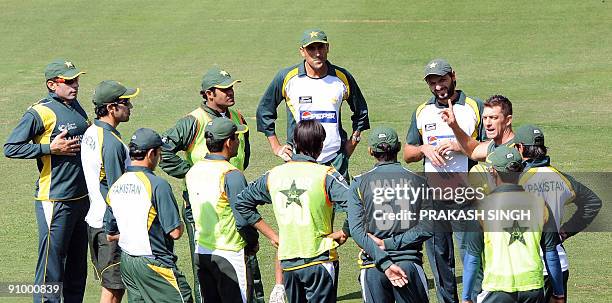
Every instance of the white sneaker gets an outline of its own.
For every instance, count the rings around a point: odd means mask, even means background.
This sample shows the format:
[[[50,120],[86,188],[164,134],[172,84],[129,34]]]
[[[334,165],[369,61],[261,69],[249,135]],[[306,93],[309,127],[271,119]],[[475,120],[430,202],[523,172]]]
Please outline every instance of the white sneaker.
[[[269,303],[285,303],[286,301],[285,289],[283,284],[276,284],[272,290],[271,294],[270,295]]]

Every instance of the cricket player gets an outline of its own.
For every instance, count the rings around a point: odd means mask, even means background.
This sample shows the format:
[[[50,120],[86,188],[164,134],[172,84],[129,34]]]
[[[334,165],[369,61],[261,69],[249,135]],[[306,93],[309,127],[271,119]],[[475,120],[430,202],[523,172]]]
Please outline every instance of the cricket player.
[[[117,241],[122,251],[120,264],[121,276],[127,290],[129,302],[175,302],[179,303],[192,302],[191,290],[183,274],[176,266],[177,257],[174,253],[174,241],[181,237],[184,227],[180,220],[178,207],[169,183],[153,173],[161,157],[161,147],[164,143],[159,135],[151,129],[140,128],[132,135],[129,145],[131,164],[126,171],[110,188],[107,197],[110,219],[104,221],[108,241]]]
[[[208,152],[204,130],[207,123],[217,117],[226,117],[238,124],[246,126],[246,121],[240,112],[233,108],[236,102],[235,100],[234,85],[242,81],[233,78],[227,71],[215,65],[205,73],[202,80],[200,94],[203,100],[200,106],[187,115],[177,121],[175,125],[164,133],[164,137],[168,139],[168,148],[162,148],[162,158],[160,166],[167,174],[176,178],[183,179],[193,164],[203,159]],[[250,153],[249,132],[239,135],[239,146],[237,154],[229,159],[230,163],[243,172],[249,165]],[[185,200],[183,214],[189,240],[191,255],[193,255],[195,247],[194,230],[194,220],[186,189],[184,189],[183,196]],[[255,255],[249,255],[249,264],[255,279],[253,302],[263,302],[264,293],[257,259]],[[194,277],[195,301],[200,302],[200,294],[196,291],[199,289],[195,262],[192,258],[192,266]],[[184,159],[176,154],[184,150]]]
[[[432,230],[416,228],[418,219],[388,219],[406,211],[418,215],[423,201],[423,195],[413,196],[412,200],[396,195],[384,195],[385,192],[395,192],[396,186],[405,186],[406,192],[410,187],[425,190],[426,180],[401,166],[397,159],[397,155],[401,148],[397,133],[392,128],[378,127],[371,131],[368,137],[368,153],[378,161],[373,168],[364,174],[356,176],[351,183],[348,205],[348,219],[352,238],[363,250],[358,261],[360,268],[360,279],[364,302],[428,302],[427,281],[422,266],[422,254],[423,242],[433,236]]]
[[[348,179],[348,160],[361,139],[361,132],[369,128],[368,108],[365,100],[353,76],[346,70],[329,62],[327,58],[330,47],[326,33],[319,29],[308,29],[301,36],[299,51],[304,60],[299,64],[280,70],[273,79],[260,101],[257,111],[257,129],[266,135],[274,154],[286,161],[290,160],[293,152],[294,142],[292,135],[297,123],[303,120],[315,119],[322,123],[326,131],[326,137],[322,151],[316,160],[320,163],[327,165],[333,165],[344,177]],[[277,108],[284,99],[287,107],[287,144],[280,144],[275,131],[275,122],[278,116]],[[352,134],[349,139],[341,124],[341,106],[346,100],[352,112]]]
[[[512,129],[512,103],[507,97],[500,95],[494,95],[485,101],[482,117],[486,137],[489,141],[480,142],[471,136],[460,127],[458,123],[454,123],[457,119],[457,110],[452,111],[449,107],[441,115],[452,131],[463,151],[468,155],[470,159],[477,161],[484,161],[488,155],[497,147],[502,145],[512,147],[514,143],[513,139],[515,135]],[[453,116],[452,120],[448,118],[452,114]]]
[[[196,241],[195,256],[201,295],[205,302],[247,302],[251,295],[253,279],[247,264],[247,255],[256,253],[258,249],[258,232],[238,214],[234,212],[237,196],[247,185],[246,179],[241,171],[227,161],[237,154],[239,146],[238,136],[248,131],[247,127],[241,124],[237,125],[227,118],[220,117],[212,120],[205,127],[206,144],[209,152],[202,160],[195,163],[185,177],[195,222],[195,237]]]
[[[602,205],[602,200],[590,189],[569,175],[561,172],[551,165],[551,161],[546,148],[542,129],[534,125],[525,125],[518,128],[515,133],[514,144],[522,156],[525,170],[518,182],[525,190],[541,197],[545,200],[551,211],[562,242],[581,231],[589,225],[597,215]],[[558,253],[563,274],[565,296],[567,301],[567,283],[569,276],[569,264],[567,255],[563,245],[559,243],[556,247]],[[545,295],[545,302],[549,301],[552,296],[552,290],[551,279],[544,267]],[[571,203],[576,204],[577,210],[569,220],[565,220],[565,206]]]
[[[484,279],[482,283],[482,292],[478,296],[478,302],[488,303],[521,302],[544,302],[544,293],[543,266],[540,255],[540,250],[544,251],[544,263],[550,275],[553,291],[552,302],[565,302],[562,272],[556,247],[560,242],[553,215],[543,199],[531,193],[526,192],[518,183],[519,177],[523,169],[522,158],[516,149],[505,146],[499,146],[486,158],[497,186],[494,191],[481,202],[482,209],[501,211],[516,210],[527,211],[528,217],[488,219],[473,221],[475,231],[466,233],[465,243],[467,252],[464,260],[463,291],[462,297],[464,302],[472,302],[472,290],[475,274],[482,264]]]
[[[23,116],[4,144],[5,157],[23,159],[36,159],[40,175],[36,183],[34,206],[39,236],[39,251],[34,283],[40,285],[63,283],[62,295],[64,302],[82,302],[86,284],[87,272],[87,226],[84,220],[89,208],[89,200],[79,152],[82,136],[91,123],[77,99],[80,75],[84,74],[72,61],[65,59],[56,59],[47,65],[44,72],[48,95],[30,107]],[[34,293],[34,302],[59,302],[63,299],[58,293]]]
[[[256,228],[271,241],[273,245],[278,247],[278,254],[283,272],[283,282],[289,302],[336,302],[335,274],[333,262],[339,259],[335,248],[345,242],[348,231],[332,231],[333,204],[340,203],[343,207],[347,201],[348,186],[341,175],[333,167],[317,164],[316,160],[320,155],[325,137],[325,128],[318,120],[306,120],[298,123],[294,130],[293,137],[296,151],[291,160],[266,172],[263,176],[252,182],[239,194],[236,210],[248,223]],[[272,204],[279,231],[273,231],[257,211],[257,205]]]
[[[94,90],[93,101],[95,108],[96,118],[83,136],[81,148],[81,160],[89,194],[90,207],[85,220],[88,225],[88,235],[91,258],[97,277],[101,282],[102,288],[100,302],[105,303],[120,302],[125,291],[125,287],[122,281],[119,264],[121,255],[121,251],[116,241],[109,242],[104,232],[103,221],[107,206],[105,200],[109,188],[125,171],[130,164],[129,150],[123,142],[117,127],[120,123],[129,121],[132,107],[131,99],[139,94],[139,89],[126,87],[119,82],[112,80],[106,80],[99,83]]]
[[[428,186],[442,188],[463,186],[463,177],[475,163],[462,150],[454,131],[442,120],[441,114],[447,108],[454,105],[459,129],[474,140],[483,140],[483,125],[481,119],[484,104],[479,100],[468,96],[462,91],[456,89],[456,73],[446,59],[434,59],[427,64],[424,69],[424,78],[433,96],[426,102],[418,106],[413,114],[407,136],[403,154],[404,159],[407,163],[423,161],[424,169],[428,179]],[[451,232],[460,230],[462,222],[456,221],[438,221],[439,230],[430,241],[426,242],[427,252],[436,285],[439,302],[458,302],[456,278],[453,233],[459,246],[460,253],[463,257],[462,232]],[[433,206],[436,210],[447,209],[454,209],[464,207],[451,200],[434,199]]]

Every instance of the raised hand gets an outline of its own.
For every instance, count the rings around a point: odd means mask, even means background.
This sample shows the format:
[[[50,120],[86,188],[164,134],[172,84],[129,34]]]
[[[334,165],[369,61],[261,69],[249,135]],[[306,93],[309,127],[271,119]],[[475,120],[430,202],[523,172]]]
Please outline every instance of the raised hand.
[[[456,120],[454,113],[453,105],[453,101],[449,99],[448,102],[448,108],[443,110],[440,114],[443,121],[447,123],[449,127],[454,128],[459,127]]]

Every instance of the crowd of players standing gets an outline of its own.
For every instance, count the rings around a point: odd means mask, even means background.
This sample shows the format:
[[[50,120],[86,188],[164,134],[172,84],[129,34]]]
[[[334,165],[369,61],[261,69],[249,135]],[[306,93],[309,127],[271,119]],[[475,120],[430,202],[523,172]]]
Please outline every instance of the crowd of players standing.
[[[361,132],[370,129],[367,104],[353,76],[345,69],[328,62],[329,43],[325,32],[315,29],[303,32],[299,49],[304,61],[278,72],[261,98],[257,111],[257,129],[267,137],[273,153],[285,161],[248,185],[243,173],[250,161],[249,129],[242,114],[235,108],[233,85],[240,82],[218,66],[205,73],[201,88],[202,104],[161,135],[150,129],[137,129],[126,146],[117,130],[119,123],[128,122],[138,90],[109,79],[98,84],[93,96],[96,118],[92,123],[76,98],[82,71],[67,59],[54,60],[44,70],[49,95],[28,109],[3,147],[7,158],[36,159],[40,173],[35,193],[35,208],[39,234],[39,253],[35,277],[35,284],[63,283],[62,295],[34,294],[34,302],[82,302],[87,274],[87,242],[102,289],[101,302],[120,302],[127,288],[129,302],[265,302],[257,255],[260,232],[277,248],[275,284],[269,300],[273,302],[335,302],[339,267],[336,249],[351,236],[362,249],[359,260],[361,289],[365,302],[428,302],[421,250],[424,242],[440,302],[458,302],[453,234],[459,246],[464,267],[462,301],[467,302],[564,302],[567,292],[568,262],[561,242],[587,226],[601,208],[601,201],[591,190],[550,165],[541,128],[531,125],[512,130],[512,104],[505,96],[495,95],[484,103],[456,89],[456,74],[447,61],[435,58],[425,66],[424,79],[434,96],[414,110],[403,151],[404,162],[423,161],[425,173],[466,173],[480,161],[485,161],[491,190],[488,197],[511,196],[514,200],[544,207],[551,216],[519,233],[494,233],[479,225],[481,232],[463,233],[451,221],[435,223],[449,226],[443,233],[416,222],[406,229],[398,221],[387,228],[379,228],[373,217],[372,181],[395,179],[431,186],[445,186],[404,169],[396,158],[402,147],[395,131],[383,126],[370,131],[367,148],[377,165],[348,183],[349,158],[361,140]],[[194,292],[177,267],[173,243],[187,229],[194,275]],[[158,165],[169,175],[185,180],[183,211],[179,210],[168,182],[152,173]],[[278,107],[284,100],[287,110],[287,144],[281,144],[274,130]],[[553,191],[525,195],[523,187],[552,180],[562,184]],[[279,230],[272,229],[257,211],[257,206],[271,202]],[[348,136],[341,124],[341,106],[345,101],[351,109],[352,132]],[[334,213],[345,209],[349,215],[342,230],[332,231]],[[573,202],[579,207],[575,215],[563,224],[564,204]],[[436,209],[453,208],[453,201],[421,201],[416,206],[431,203]],[[490,261],[508,257],[508,264]]]

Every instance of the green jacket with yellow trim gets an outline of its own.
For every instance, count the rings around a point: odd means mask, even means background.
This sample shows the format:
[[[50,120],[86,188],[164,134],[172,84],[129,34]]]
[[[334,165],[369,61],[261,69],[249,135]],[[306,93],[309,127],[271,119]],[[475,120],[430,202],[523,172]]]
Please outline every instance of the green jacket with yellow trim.
[[[66,105],[55,93],[49,93],[49,95],[29,108],[23,116],[9,137],[4,145],[4,153],[7,158],[36,159],[40,175],[36,185],[35,199],[56,201],[73,200],[84,197],[88,195],[79,152],[75,156],[51,155],[50,144],[64,130],[68,131],[67,140],[76,138],[80,140],[90,124],[86,113],[76,99]]]
[[[262,97],[257,109],[257,130],[268,137],[276,134],[275,127],[275,122],[278,117],[277,109],[280,104],[285,98],[283,95],[283,85],[288,74],[297,68],[297,77],[307,77],[303,60],[303,62],[281,70],[275,76]],[[353,114],[351,116],[353,131],[363,131],[370,128],[369,121],[367,103],[354,78],[346,69],[335,65],[327,61],[328,68],[327,75],[336,77],[336,70],[344,74],[348,83],[350,94],[345,98]],[[293,144],[293,131],[297,123],[289,108],[287,108],[287,143]],[[341,123],[341,117],[338,117],[338,125],[343,143],[347,140],[347,134],[343,129]]]
[[[196,118],[191,115],[187,115],[178,120],[174,126],[166,131],[162,136],[167,138],[167,148],[162,146],[162,158],[159,165],[165,173],[173,177],[182,179],[191,167],[190,163],[176,154],[180,151],[186,151],[195,139],[201,127],[198,124]],[[248,167],[250,156],[250,150],[249,135],[247,131],[245,134],[245,156],[244,169]],[[209,107],[204,102],[201,106],[204,111],[213,117],[221,117],[224,115]],[[246,121],[243,119],[242,123],[246,125]]]

